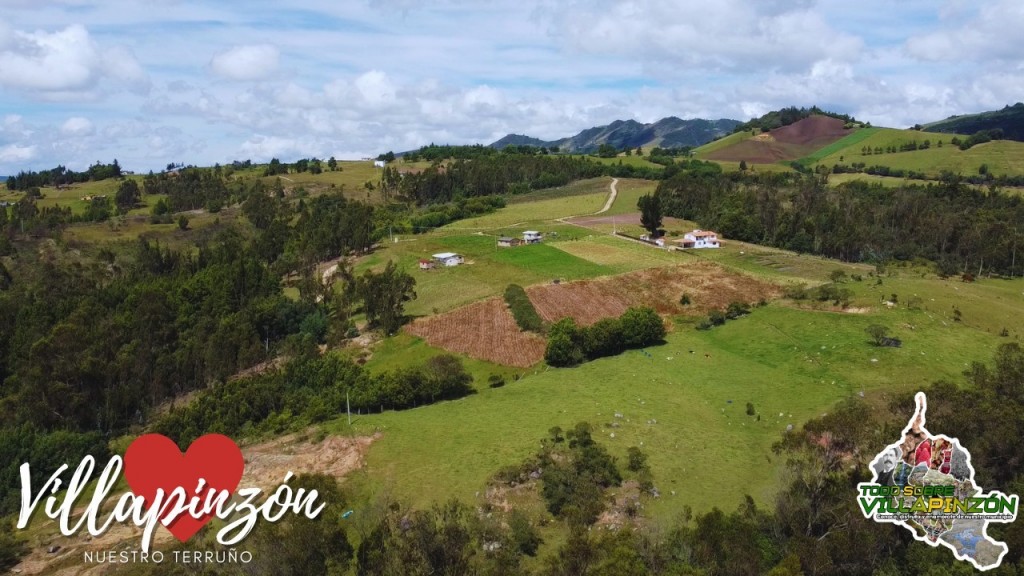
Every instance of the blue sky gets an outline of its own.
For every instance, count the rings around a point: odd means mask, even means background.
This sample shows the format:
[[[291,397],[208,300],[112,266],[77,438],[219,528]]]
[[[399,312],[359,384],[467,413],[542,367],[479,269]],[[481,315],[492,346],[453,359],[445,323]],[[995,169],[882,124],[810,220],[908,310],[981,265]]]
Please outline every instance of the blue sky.
[[[1016,0],[965,1],[961,0],[629,0],[442,0],[306,1],[300,9],[279,1],[133,0],[0,0],[0,174],[63,164],[77,169],[116,157],[126,168],[144,172],[176,161],[203,165],[240,159],[354,158],[413,148],[429,142],[486,143],[512,132],[553,139],[621,118],[650,122],[665,116],[745,119],[782,106],[818,104],[881,125],[903,127],[952,115],[1003,107],[1024,97],[1024,4]]]

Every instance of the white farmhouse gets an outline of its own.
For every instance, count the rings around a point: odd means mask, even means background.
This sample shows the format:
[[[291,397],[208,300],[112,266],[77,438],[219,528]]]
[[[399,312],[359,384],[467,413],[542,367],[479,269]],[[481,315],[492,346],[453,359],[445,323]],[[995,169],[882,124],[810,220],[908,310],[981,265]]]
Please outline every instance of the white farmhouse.
[[[686,233],[682,239],[678,239],[674,241],[679,244],[681,248],[687,249],[692,248],[720,248],[720,242],[716,232],[697,229],[691,232]]]
[[[540,232],[536,231],[523,231],[523,241],[528,244],[538,243],[542,241],[542,236]]]
[[[463,257],[459,254],[448,252],[433,254],[432,258],[436,261],[445,266],[457,266],[463,263],[464,261]]]

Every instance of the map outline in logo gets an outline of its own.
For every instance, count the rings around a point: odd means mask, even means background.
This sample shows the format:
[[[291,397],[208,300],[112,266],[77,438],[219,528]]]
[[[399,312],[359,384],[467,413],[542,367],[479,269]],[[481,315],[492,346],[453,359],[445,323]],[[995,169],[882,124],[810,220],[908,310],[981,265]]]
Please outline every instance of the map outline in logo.
[[[1007,544],[996,540],[987,533],[988,522],[1008,523],[1016,520],[1018,497],[994,490],[986,492],[977,486],[970,453],[957,438],[943,434],[933,436],[926,428],[927,397],[923,391],[915,394],[916,410],[903,429],[901,440],[887,446],[871,460],[872,480],[858,484],[858,499],[865,518],[901,526],[910,531],[915,539],[935,547],[942,545],[952,550],[957,560],[968,561],[978,570],[985,571],[998,567],[1008,550]],[[951,501],[953,494],[946,495],[942,510],[914,513],[908,517],[907,510],[894,513],[865,495],[883,488],[906,490],[924,490],[926,486],[935,486],[936,491],[955,489],[955,497],[973,501],[1012,502],[1012,514],[990,512],[964,512],[949,509],[959,507]],[[932,468],[933,456],[932,449],[938,441],[943,443],[939,469]],[[946,486],[926,483],[930,473],[932,482],[942,476],[953,478],[954,484]],[[908,495],[898,499],[894,496],[875,496],[901,505],[907,501]],[[996,548],[998,554],[990,561],[979,561],[979,545],[984,549],[984,555],[990,559]],[[953,472],[954,464],[961,472],[959,478]],[[926,496],[909,496],[914,502]],[[914,465],[910,466],[907,460],[914,460]],[[891,512],[880,516],[881,511]]]

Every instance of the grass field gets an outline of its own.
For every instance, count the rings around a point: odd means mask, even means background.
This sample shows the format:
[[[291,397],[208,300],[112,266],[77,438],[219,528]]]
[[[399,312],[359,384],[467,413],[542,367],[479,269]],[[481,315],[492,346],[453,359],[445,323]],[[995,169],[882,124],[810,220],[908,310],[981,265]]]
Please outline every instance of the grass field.
[[[986,164],[993,175],[1024,176],[1024,143],[1005,140],[981,144],[964,151],[951,144],[952,135],[905,130],[887,129],[876,129],[869,137],[823,156],[814,154],[819,163],[830,167],[837,163],[851,164],[856,162],[922,172],[930,176],[938,176],[942,169],[965,175],[977,174],[981,165]],[[896,146],[915,140],[920,143],[927,139],[932,146],[926,150],[866,155],[862,155],[861,148],[865,146],[885,148],[892,145]],[[937,145],[940,140],[943,144],[941,148]]]
[[[699,147],[694,150],[694,155],[698,158],[702,159],[708,154],[728,147],[743,141],[753,136],[748,130],[742,132],[737,132]]]
[[[783,162],[781,163],[770,163],[766,164],[760,163],[748,163],[748,170],[753,173],[762,172],[772,173],[781,172],[794,172],[793,168],[787,163]],[[739,162],[716,160],[711,160],[722,167],[725,172],[739,171],[740,166]]]
[[[378,187],[382,172],[381,168],[375,168],[372,161],[338,161],[339,171],[325,171],[319,174],[313,174],[308,172],[262,177],[262,166],[258,172],[240,174],[239,177],[261,177],[265,185],[273,185],[275,178],[281,178],[284,189],[294,191],[302,188],[313,194],[334,190],[341,190],[347,198],[372,203],[381,203],[382,199]],[[375,190],[368,190],[364,185],[368,182],[372,183]]]
[[[728,510],[747,493],[763,504],[770,504],[782,463],[769,450],[788,424],[797,424],[828,411],[836,401],[862,390],[876,400],[896,390],[913,390],[940,378],[956,380],[969,361],[988,358],[1000,338],[965,327],[928,319],[927,311],[887,310],[868,315],[808,311],[773,305],[758,309],[750,316],[703,333],[681,325],[669,336],[665,345],[649,349],[651,358],[635,351],[570,369],[541,369],[499,389],[486,389],[471,397],[409,411],[359,417],[353,426],[356,433],[384,432],[369,453],[363,489],[372,492],[383,490],[419,506],[452,495],[472,502],[490,475],[503,466],[519,462],[537,449],[538,441],[553,424],[566,428],[584,419],[594,425],[598,435],[622,461],[627,447],[643,444],[663,498],[647,503],[649,517],[671,519],[688,505],[700,512],[715,500]],[[914,332],[900,335],[906,343],[902,349],[879,349],[867,343],[864,327],[880,320],[894,325],[913,324]],[[762,420],[744,415],[745,402],[753,402]],[[619,429],[607,429],[615,412],[623,413]],[[348,427],[340,420],[328,428],[342,432]]]
[[[824,158],[829,156],[837,152],[847,149],[859,149],[858,145],[868,139],[882,129],[881,128],[859,128],[849,135],[820,149],[812,154],[798,161],[803,164],[808,165],[813,165],[819,162]]]
[[[628,213],[632,213],[637,211],[637,202],[641,196],[654,193],[659,183],[651,181],[636,179],[620,179],[616,186],[617,192],[616,200],[605,214],[612,215]]]
[[[652,162],[640,156],[626,156],[624,153],[612,158],[605,158],[589,155],[571,155],[577,158],[583,158],[603,164],[608,165],[626,165],[638,167],[660,169],[664,166]]]

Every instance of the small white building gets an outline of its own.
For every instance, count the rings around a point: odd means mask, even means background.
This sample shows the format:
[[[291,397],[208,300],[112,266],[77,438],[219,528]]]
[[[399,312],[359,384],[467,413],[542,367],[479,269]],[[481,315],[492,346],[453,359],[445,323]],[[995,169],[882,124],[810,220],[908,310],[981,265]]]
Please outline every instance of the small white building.
[[[445,266],[457,266],[465,262],[462,256],[455,253],[445,252],[432,255],[432,258],[436,261]]]
[[[373,165],[377,168],[384,168],[386,163],[382,160],[375,160]]]
[[[687,249],[694,248],[698,249],[707,248],[720,248],[720,242],[716,233],[712,231],[707,231],[698,229],[685,234],[683,238],[673,241],[679,244],[681,248]]]
[[[538,243],[542,241],[542,236],[540,232],[536,231],[523,231],[523,241],[528,244]]]

